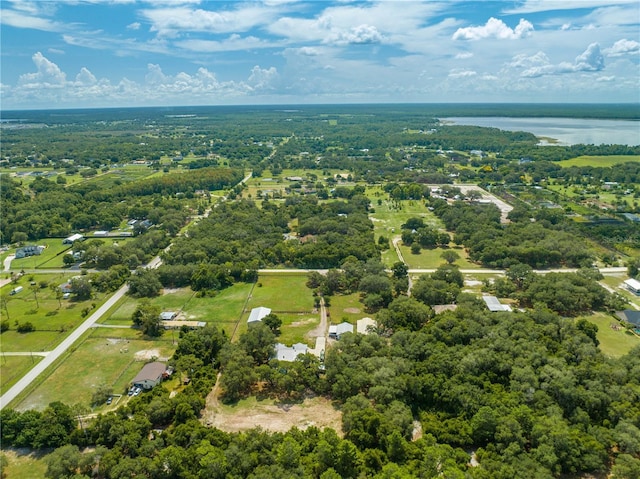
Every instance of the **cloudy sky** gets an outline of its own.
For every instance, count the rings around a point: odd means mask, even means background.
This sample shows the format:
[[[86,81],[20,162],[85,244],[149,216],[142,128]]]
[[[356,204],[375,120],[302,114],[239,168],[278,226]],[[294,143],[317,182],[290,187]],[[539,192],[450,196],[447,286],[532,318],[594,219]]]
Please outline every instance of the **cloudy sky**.
[[[238,1],[176,0],[1,0],[1,109],[185,105],[395,102],[640,102],[640,0],[517,0],[501,1],[433,0],[307,1],[285,0]]]

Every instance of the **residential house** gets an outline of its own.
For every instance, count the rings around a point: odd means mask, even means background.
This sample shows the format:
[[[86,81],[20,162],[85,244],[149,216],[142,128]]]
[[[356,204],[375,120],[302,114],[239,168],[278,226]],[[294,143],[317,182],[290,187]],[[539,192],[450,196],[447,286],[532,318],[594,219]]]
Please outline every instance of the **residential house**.
[[[76,242],[77,241],[82,241],[85,237],[81,234],[77,233],[68,237],[63,240],[63,244],[72,244]]]
[[[616,316],[620,318],[623,321],[628,323],[632,325],[636,328],[640,328],[640,311],[634,310],[625,310],[623,311],[616,312]]]
[[[278,342],[275,346],[275,358],[281,361],[291,362],[295,361],[298,356],[309,352],[309,349],[307,345],[302,343],[297,343],[290,347],[286,346],[287,345]]]
[[[167,369],[166,364],[157,361],[145,364],[141,371],[138,373],[132,381],[132,385],[138,387],[145,389],[151,389],[162,381],[164,375]]]
[[[28,245],[16,250],[15,257],[17,259],[38,255],[41,255],[45,248],[44,246]]]
[[[632,278],[624,281],[624,284],[627,289],[631,292],[636,295],[640,295],[640,281]]]
[[[482,298],[490,311],[494,312],[505,311],[510,311],[512,310],[509,305],[501,304],[499,300],[494,296],[484,295]]]
[[[339,340],[343,334],[348,333],[353,333],[353,325],[347,322],[344,322],[337,325],[329,325],[329,336],[330,338]]]

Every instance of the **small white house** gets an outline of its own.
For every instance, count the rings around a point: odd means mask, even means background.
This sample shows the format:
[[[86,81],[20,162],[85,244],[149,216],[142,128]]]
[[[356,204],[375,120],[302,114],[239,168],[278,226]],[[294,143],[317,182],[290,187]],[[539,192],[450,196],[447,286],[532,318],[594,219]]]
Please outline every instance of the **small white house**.
[[[485,295],[482,298],[490,311],[494,312],[505,311],[513,311],[509,305],[501,304],[499,300],[495,296]]]
[[[166,364],[157,361],[155,362],[147,363],[132,381],[133,386],[140,387],[144,389],[151,389],[162,381],[164,373],[167,369]]]
[[[178,313],[173,311],[164,311],[160,313],[160,320],[166,321],[170,321],[175,319],[177,317]]]
[[[247,322],[249,324],[253,323],[260,322],[263,318],[271,313],[271,309],[264,307],[258,307],[252,309]]]
[[[290,347],[286,346],[286,345],[278,342],[275,346],[275,358],[281,361],[291,362],[295,361],[298,356],[302,354],[306,354],[309,350],[308,345],[301,343],[297,343]]]
[[[640,295],[640,281],[632,278],[624,281],[625,287],[631,292],[636,295]]]

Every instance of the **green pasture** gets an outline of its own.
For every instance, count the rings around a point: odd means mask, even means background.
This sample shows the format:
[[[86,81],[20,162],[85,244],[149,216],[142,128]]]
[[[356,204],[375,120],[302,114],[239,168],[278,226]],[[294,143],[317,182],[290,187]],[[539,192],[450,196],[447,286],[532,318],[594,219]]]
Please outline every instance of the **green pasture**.
[[[587,166],[598,167],[609,167],[628,162],[636,162],[640,161],[640,155],[622,155],[600,156],[589,156],[585,155],[574,158],[557,162],[562,167],[570,167],[574,166],[581,167]]]
[[[0,360],[0,394],[3,394],[12,386],[27,372],[41,360],[42,356],[12,356],[3,354]]]
[[[152,304],[156,305],[163,311],[175,311],[180,313],[179,320],[202,321],[214,324],[229,334],[233,332],[235,326],[243,312],[244,305],[254,284],[242,283],[237,283],[219,292],[214,297],[199,297],[189,288],[167,289],[163,290],[163,294],[150,300]],[[100,322],[109,325],[131,325],[131,318],[140,300],[129,296],[124,296]]]
[[[48,238],[26,243],[30,244],[46,246],[42,254],[18,259],[14,259],[11,263],[11,270],[34,269],[44,267],[45,264],[52,263],[46,267],[62,268],[62,257],[67,250],[71,251],[71,245],[61,243],[63,238]],[[15,248],[9,252],[15,254]]]
[[[52,401],[61,401],[68,404],[80,403],[88,406],[93,393],[99,385],[104,384],[114,387],[114,393],[122,393],[129,382],[151,356],[160,357],[170,357],[176,349],[169,334],[157,340],[146,340],[128,337],[129,330],[98,328],[91,331],[80,344],[73,348],[46,378],[37,385],[19,405],[19,409],[42,409]]]
[[[329,315],[328,319],[330,323],[337,324],[346,321],[355,325],[357,320],[366,317],[370,317],[372,316],[364,311],[364,306],[360,301],[360,293],[353,293],[346,295],[335,295],[330,297],[330,305],[327,309]]]
[[[8,461],[8,465],[4,472],[7,479],[43,479],[47,470],[47,465],[45,460],[50,450],[45,451],[33,451],[29,449],[4,449],[0,452],[5,455]]]
[[[313,308],[313,300],[312,291],[306,286],[307,274],[261,274],[252,292],[246,307],[246,312],[249,313],[252,308],[262,306],[271,308],[274,313],[279,314],[282,312],[310,312]]]
[[[480,266],[468,260],[468,255],[463,247],[443,248],[421,249],[419,254],[412,254],[410,247],[403,245],[400,241],[399,247],[406,263],[410,269],[434,269],[447,263],[440,255],[445,251],[452,250],[459,254],[460,258],[453,263],[461,269],[479,269]]]
[[[91,315],[107,297],[99,292],[93,299],[82,301],[75,301],[71,299],[56,299],[56,293],[48,287],[39,288],[40,281],[45,281],[49,284],[60,285],[73,275],[67,274],[35,274],[22,276],[16,284],[7,284],[0,291],[3,304],[1,312],[2,318],[8,320],[10,324],[10,329],[2,334],[1,350],[9,352],[32,351],[41,351],[53,349],[72,330],[87,318],[82,316],[82,311],[88,308]],[[27,333],[17,333],[16,328],[16,320],[20,323],[31,322],[35,327],[35,331]],[[10,291],[18,285],[23,286],[23,290],[15,295],[10,295]],[[30,284],[32,280],[37,283],[35,295]]]
[[[288,313],[277,315],[282,321],[282,325],[280,329],[280,334],[276,341],[289,345],[296,343],[305,343],[312,347],[315,345],[315,341],[308,338],[308,333],[319,325],[320,321],[320,313],[300,313],[294,314]]]
[[[597,338],[599,342],[599,347],[603,354],[613,357],[619,357],[625,355],[634,347],[640,345],[640,337],[625,329],[618,319],[605,313],[595,313],[588,316],[584,316],[588,321],[598,326]]]

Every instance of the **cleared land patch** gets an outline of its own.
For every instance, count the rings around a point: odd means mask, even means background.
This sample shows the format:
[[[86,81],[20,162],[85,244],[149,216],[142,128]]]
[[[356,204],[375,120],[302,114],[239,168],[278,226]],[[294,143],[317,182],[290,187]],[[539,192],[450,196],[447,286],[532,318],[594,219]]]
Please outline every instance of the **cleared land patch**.
[[[272,432],[285,432],[294,427],[305,429],[311,426],[322,428],[328,427],[332,428],[341,436],[341,412],[334,408],[328,399],[319,397],[309,398],[300,403],[277,403],[270,399],[258,400],[253,396],[230,406],[220,405],[212,406],[208,398],[202,421],[209,426],[215,427],[227,432],[237,432],[259,427]]]
[[[598,332],[596,336],[599,342],[599,347],[603,354],[613,357],[619,357],[625,355],[633,348],[640,345],[640,338],[631,332],[627,331],[616,318],[604,313],[596,313],[589,316],[584,316],[584,318],[598,326]]]

